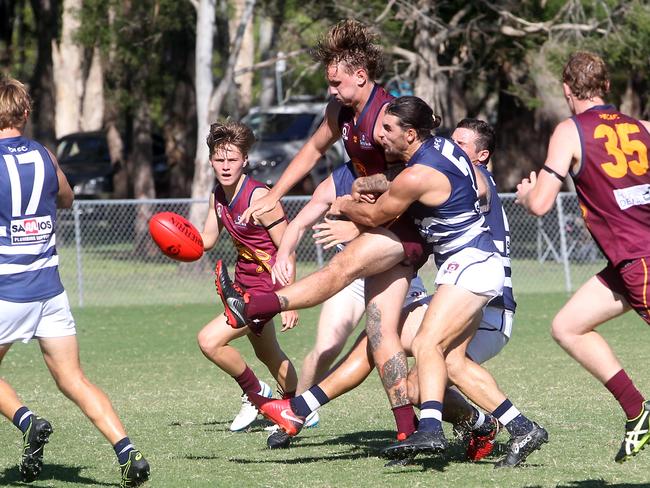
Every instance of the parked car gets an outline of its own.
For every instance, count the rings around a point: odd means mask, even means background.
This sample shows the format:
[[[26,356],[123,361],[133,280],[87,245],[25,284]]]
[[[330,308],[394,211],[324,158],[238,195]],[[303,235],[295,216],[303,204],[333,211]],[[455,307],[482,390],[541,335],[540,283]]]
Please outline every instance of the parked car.
[[[251,127],[256,135],[257,141],[249,153],[248,173],[256,179],[270,186],[275,184],[292,159],[321,123],[324,117],[326,102],[305,101],[307,102],[292,102],[263,109],[258,107],[252,108],[242,121]],[[294,188],[292,193],[311,194],[317,185],[329,175],[332,170],[347,160],[347,155],[340,139],[321,159],[307,177]]]
[[[113,177],[114,169],[111,163],[105,132],[101,131],[70,133],[57,141],[56,155],[60,165],[74,191],[75,196],[79,198],[110,198],[113,193]],[[157,194],[164,193],[168,185],[169,171],[165,154],[163,138],[157,135],[152,135],[153,147],[153,168],[154,180]]]

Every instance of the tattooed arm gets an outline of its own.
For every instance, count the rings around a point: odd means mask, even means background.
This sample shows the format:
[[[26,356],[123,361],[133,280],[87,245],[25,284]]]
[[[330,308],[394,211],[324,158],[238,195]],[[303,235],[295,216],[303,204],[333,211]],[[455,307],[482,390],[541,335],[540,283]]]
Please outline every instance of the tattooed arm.
[[[351,194],[356,201],[360,200],[362,195],[375,194],[380,194],[387,191],[391,183],[395,178],[405,167],[403,164],[396,164],[389,167],[385,172],[369,176],[357,178],[353,184]]]

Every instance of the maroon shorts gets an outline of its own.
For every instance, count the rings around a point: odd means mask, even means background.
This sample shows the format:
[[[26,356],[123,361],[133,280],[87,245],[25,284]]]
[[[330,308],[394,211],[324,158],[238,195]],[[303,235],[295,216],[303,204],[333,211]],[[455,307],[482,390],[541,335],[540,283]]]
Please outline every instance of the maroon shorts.
[[[610,264],[607,267],[597,274],[599,280],[612,291],[623,296],[634,310],[650,325],[650,256],[629,260],[615,267]]]
[[[430,254],[426,245],[419,233],[411,217],[402,215],[387,227],[390,231],[394,233],[401,242],[404,250],[405,258],[403,264],[413,266],[415,271],[419,270],[427,261]]]

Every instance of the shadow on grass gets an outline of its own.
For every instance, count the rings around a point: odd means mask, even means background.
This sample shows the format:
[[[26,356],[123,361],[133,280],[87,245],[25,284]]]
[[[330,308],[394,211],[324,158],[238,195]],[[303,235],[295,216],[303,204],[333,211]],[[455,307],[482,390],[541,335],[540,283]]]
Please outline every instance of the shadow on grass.
[[[648,487],[648,482],[632,483],[609,483],[602,479],[593,479],[589,480],[571,481],[567,483],[559,484],[558,483],[557,488],[617,488],[640,487]],[[535,488],[533,487],[527,487],[530,488]]]
[[[45,464],[38,480],[28,484],[22,482],[17,466],[13,466],[5,469],[0,475],[0,486],[39,486],[38,482],[45,482],[60,481],[93,486],[115,486],[115,483],[103,483],[91,478],[82,476],[80,473],[86,467],[75,467],[56,464]],[[116,478],[119,473],[116,472]]]

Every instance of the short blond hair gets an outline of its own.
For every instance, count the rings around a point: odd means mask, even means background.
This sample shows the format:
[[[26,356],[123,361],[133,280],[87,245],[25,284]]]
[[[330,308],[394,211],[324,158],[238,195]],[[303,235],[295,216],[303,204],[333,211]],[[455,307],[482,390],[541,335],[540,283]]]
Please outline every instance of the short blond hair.
[[[8,77],[2,77],[0,80],[0,129],[4,129],[13,128],[22,129],[26,122],[25,114],[31,113],[32,104],[31,99],[25,86],[18,80]]]
[[[609,90],[609,75],[607,66],[604,60],[599,56],[593,53],[585,51],[579,51],[572,54],[566,64],[563,71],[563,82],[567,84],[577,99],[582,100],[587,100],[594,97],[604,98]]]

